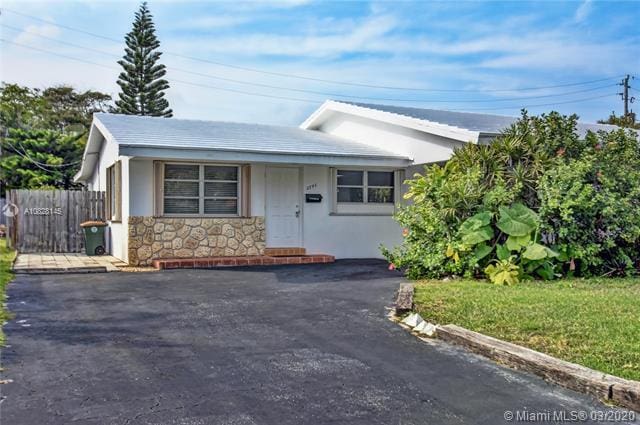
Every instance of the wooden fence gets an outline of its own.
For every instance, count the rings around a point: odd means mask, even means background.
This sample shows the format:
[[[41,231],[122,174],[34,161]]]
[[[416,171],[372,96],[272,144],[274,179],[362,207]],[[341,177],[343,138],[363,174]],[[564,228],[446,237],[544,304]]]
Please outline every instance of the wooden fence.
[[[6,205],[6,201],[5,198],[0,198],[0,225],[6,225],[7,223],[6,217],[5,216],[3,212],[4,210],[4,206]]]
[[[21,252],[82,252],[85,246],[83,234],[80,223],[89,220],[105,220],[105,192],[70,190],[12,190],[8,192],[6,201],[10,207],[11,213],[5,215],[7,222],[9,245]]]

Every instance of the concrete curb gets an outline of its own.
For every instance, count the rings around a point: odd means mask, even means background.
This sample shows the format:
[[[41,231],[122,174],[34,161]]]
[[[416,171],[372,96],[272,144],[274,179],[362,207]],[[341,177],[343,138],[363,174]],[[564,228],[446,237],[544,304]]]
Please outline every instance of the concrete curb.
[[[444,341],[462,346],[471,351],[513,368],[536,374],[548,381],[579,392],[586,393],[629,409],[640,412],[640,382],[628,380],[596,371],[580,365],[561,360],[556,358],[530,349],[481,334],[455,325],[450,324],[437,327],[437,336]]]
[[[583,393],[592,395],[602,400],[612,402],[618,405],[635,411],[640,412],[640,381],[628,380],[601,372],[573,363],[558,359],[549,355],[457,326],[452,324],[436,327],[436,336],[443,341],[460,346],[509,367],[535,374],[552,383]],[[418,335],[408,326],[400,321],[400,315],[412,310],[414,290],[413,284],[402,283],[397,292],[394,307],[390,312],[388,318],[406,329],[423,341],[431,340]]]
[[[414,305],[413,299],[414,293],[414,285],[411,283],[401,283],[398,290],[396,294],[396,300],[394,304],[395,315],[400,315],[408,312],[412,310]]]
[[[17,269],[13,269],[13,274],[60,274],[83,273],[106,273],[110,271],[104,266],[90,266],[88,267],[57,268],[39,268]]]

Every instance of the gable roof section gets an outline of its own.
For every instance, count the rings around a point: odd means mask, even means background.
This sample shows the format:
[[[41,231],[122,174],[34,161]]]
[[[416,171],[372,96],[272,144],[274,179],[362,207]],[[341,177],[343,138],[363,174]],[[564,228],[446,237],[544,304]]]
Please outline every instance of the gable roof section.
[[[347,140],[315,131],[304,130],[293,127],[227,122],[159,118],[99,113],[94,116],[106,129],[113,139],[121,146],[169,148],[207,149],[240,152],[279,153],[313,155],[371,157],[394,158],[407,158],[397,154],[361,143]]]
[[[305,163],[314,163],[313,158],[342,158],[343,163],[349,158],[366,159],[370,162],[385,161],[386,165],[403,166],[410,164],[410,158],[380,148],[315,131],[293,127],[227,122],[194,120],[113,114],[105,113],[95,113],[91,133],[99,132],[107,139],[117,144],[120,154],[129,156],[168,157],[174,155],[176,159],[205,159],[203,153],[217,152],[215,156],[220,159],[229,158],[224,152],[233,153],[235,158],[247,157],[246,161],[255,161],[260,155],[269,157],[286,155],[291,162],[295,163],[296,158]],[[88,179],[96,162],[86,160],[88,155],[99,151],[99,138],[89,136],[81,171],[77,175],[78,180]]]
[[[300,126],[304,128],[318,128],[323,119],[327,117],[327,112],[334,110],[353,114],[374,119],[380,119],[386,122],[415,129],[424,131],[461,141],[477,143],[479,139],[494,137],[517,121],[519,117],[431,109],[340,101],[327,101]],[[603,124],[578,123],[577,130],[580,136],[584,137],[588,131],[610,131],[618,128],[616,126]]]
[[[394,113],[386,110],[386,105],[363,104],[351,102],[327,100],[299,126],[300,128],[307,129],[319,129],[325,121],[329,119],[335,112],[349,114],[419,131],[465,142],[477,142],[480,132],[456,126],[407,115]]]

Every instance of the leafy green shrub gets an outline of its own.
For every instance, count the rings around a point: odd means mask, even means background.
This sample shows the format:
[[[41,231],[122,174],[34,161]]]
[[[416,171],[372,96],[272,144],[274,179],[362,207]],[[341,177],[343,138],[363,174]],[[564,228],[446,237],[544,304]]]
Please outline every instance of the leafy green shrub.
[[[539,243],[540,219],[536,213],[521,203],[516,203],[509,207],[500,207],[494,224],[492,220],[493,214],[485,211],[477,214],[464,221],[459,229],[460,243],[457,247],[449,246],[447,253],[448,257],[460,258],[462,253],[470,256],[468,263],[478,267],[485,265],[484,271],[493,283],[504,284],[513,284],[524,278],[531,278],[533,274],[545,279],[550,279],[554,277],[553,264],[550,260],[558,256],[555,251]]]
[[[485,271],[491,282],[500,285],[514,285],[519,282],[519,268],[513,261],[513,257],[509,257],[509,258],[496,261],[488,266]]]
[[[446,164],[426,166],[424,172],[407,181],[409,189],[405,197],[411,202],[398,211],[396,218],[404,228],[405,243],[393,249],[382,248],[383,254],[397,267],[404,269],[410,278],[430,277],[435,278],[447,275],[481,276],[485,274],[496,283],[512,284],[526,278],[550,279],[565,274],[628,274],[638,266],[640,259],[640,157],[636,135],[622,131],[587,135],[587,140],[579,140],[576,130],[577,116],[564,117],[556,113],[531,118],[524,113],[519,121],[488,145],[467,144],[457,150]]]
[[[541,202],[540,214],[546,239],[555,244],[564,262],[564,274],[574,273],[582,276],[603,275],[628,275],[637,272],[640,259],[640,149],[637,140],[621,130],[611,133],[591,134],[585,142],[584,151],[580,157],[559,163],[547,171],[540,182],[539,195]]]

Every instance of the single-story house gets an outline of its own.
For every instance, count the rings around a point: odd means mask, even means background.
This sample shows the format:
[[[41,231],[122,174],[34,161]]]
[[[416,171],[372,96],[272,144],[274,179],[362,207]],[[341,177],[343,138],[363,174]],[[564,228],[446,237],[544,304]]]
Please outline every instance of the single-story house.
[[[92,190],[107,191],[109,233],[108,249],[111,254],[133,265],[149,265],[154,259],[262,255],[266,248],[300,248],[294,252],[323,253],[340,258],[380,257],[380,245],[392,246],[402,242],[401,230],[391,215],[402,201],[402,181],[425,164],[447,160],[455,149],[466,143],[485,143],[517,119],[512,117],[337,101],[326,101],[297,128],[279,126],[119,115],[102,113],[95,114],[80,170],[75,178]],[[579,131],[609,129],[615,127],[595,124],[579,124]]]

